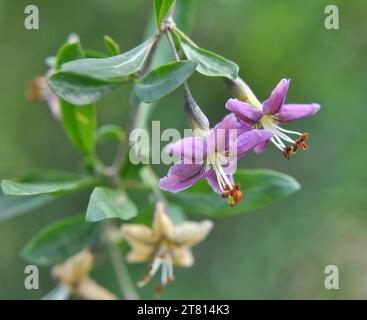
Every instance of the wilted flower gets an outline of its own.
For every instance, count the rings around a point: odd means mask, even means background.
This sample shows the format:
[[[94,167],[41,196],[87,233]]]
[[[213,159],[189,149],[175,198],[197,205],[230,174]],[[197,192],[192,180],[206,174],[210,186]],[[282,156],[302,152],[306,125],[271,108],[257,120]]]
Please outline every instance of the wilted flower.
[[[230,99],[226,105],[227,109],[235,113],[237,117],[241,120],[246,127],[254,127],[258,129],[266,129],[272,131],[274,135],[269,139],[277,148],[281,150],[286,158],[289,159],[291,154],[296,152],[301,148],[305,151],[308,147],[305,142],[308,138],[308,133],[303,133],[284,129],[280,125],[294,120],[313,115],[320,109],[320,105],[315,103],[311,104],[285,104],[286,96],[289,88],[290,80],[282,79],[273,91],[268,99],[261,104],[250,90],[248,95],[244,94],[247,102],[243,102],[235,99]],[[268,140],[256,146],[255,151],[260,152],[265,151]],[[297,138],[292,138],[293,135]],[[243,87],[246,89],[249,87]]]
[[[106,289],[98,284],[88,276],[93,266],[93,256],[88,250],[84,250],[70,258],[63,263],[55,265],[52,270],[52,275],[59,283],[67,288],[76,295],[84,299],[93,300],[113,300],[117,299],[116,296],[111,293]]]
[[[50,88],[47,83],[47,78],[54,73],[54,69],[50,68],[46,75],[37,77],[32,81],[28,91],[28,99],[33,102],[38,101],[45,101],[48,105],[55,119],[60,120],[60,109],[59,100],[57,96],[53,92]]]
[[[132,250],[127,254],[127,261],[132,263],[141,262],[152,261],[148,272],[143,280],[138,283],[139,286],[143,286],[151,280],[160,267],[162,268],[161,283],[157,288],[158,294],[163,287],[174,280],[173,270],[173,266],[190,267],[193,265],[194,261],[191,248],[203,240],[208,235],[214,224],[208,220],[197,222],[184,222],[175,226],[169,216],[165,213],[163,203],[157,202],[152,228],[139,224],[123,224],[122,229],[123,235],[131,246]]]
[[[31,83],[28,89],[27,96],[29,100],[33,102],[40,101],[45,101],[48,105],[54,118],[58,120],[60,119],[60,108],[59,99],[54,93],[48,85],[47,80],[55,71],[55,62],[56,62],[54,57],[49,57],[46,59],[46,63],[49,67],[49,68],[45,75],[39,76],[34,79]],[[79,36],[76,34],[70,34],[67,40],[67,43],[73,43],[79,41]]]
[[[170,154],[174,154],[179,156],[181,160],[170,168],[168,175],[160,180],[160,188],[172,192],[177,192],[186,189],[205,177],[213,190],[227,198],[228,203],[232,206],[238,203],[242,198],[242,193],[239,184],[235,184],[233,177],[233,173],[236,168],[237,160],[259,144],[270,139],[274,134],[268,130],[253,130],[245,131],[239,124],[234,114],[229,114],[219,123],[204,136],[194,136],[182,139],[166,147],[166,151]]]

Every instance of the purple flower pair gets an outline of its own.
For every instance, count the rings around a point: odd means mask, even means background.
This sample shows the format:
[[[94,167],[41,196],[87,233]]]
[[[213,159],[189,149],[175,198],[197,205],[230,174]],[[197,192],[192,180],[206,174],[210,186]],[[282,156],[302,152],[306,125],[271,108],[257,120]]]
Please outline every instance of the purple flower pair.
[[[236,168],[237,160],[253,149],[257,152],[264,151],[269,141],[273,142],[289,160],[290,154],[297,152],[299,148],[306,149],[305,141],[308,137],[308,133],[301,133],[284,129],[280,125],[290,121],[313,115],[321,108],[318,104],[285,104],[286,97],[290,81],[283,78],[273,91],[269,98],[261,104],[257,100],[252,103],[247,103],[234,99],[229,99],[226,105],[227,109],[233,112],[227,116],[212,129],[203,134],[182,139],[166,147],[166,151],[170,154],[179,156],[180,160],[170,168],[168,175],[160,180],[160,188],[175,193],[190,187],[198,181],[205,178],[214,191],[220,194],[227,199],[229,205],[233,206],[242,200],[242,193],[239,185],[234,182],[233,174]],[[297,135],[297,140],[293,139],[288,135]],[[291,142],[292,146],[286,145]]]

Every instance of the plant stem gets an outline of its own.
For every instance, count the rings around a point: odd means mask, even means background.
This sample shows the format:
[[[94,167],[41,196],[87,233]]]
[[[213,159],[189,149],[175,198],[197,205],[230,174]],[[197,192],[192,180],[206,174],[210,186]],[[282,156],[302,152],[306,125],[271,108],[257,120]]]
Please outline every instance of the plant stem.
[[[108,247],[114,269],[119,282],[120,288],[126,300],[140,300],[139,296],[131,279],[125,262],[119,250],[113,242],[109,241],[108,243]]]
[[[203,132],[209,130],[209,121],[199,106],[193,98],[190,91],[187,81],[183,82],[184,93],[184,97],[185,103],[184,102],[185,112],[186,116],[189,127],[194,130],[199,129]],[[176,60],[180,62],[180,58],[178,53],[174,42],[172,37],[171,30],[167,28],[166,33],[171,50]]]
[[[111,177],[114,183],[118,182],[119,179],[118,174],[121,167],[125,159],[126,153],[129,148],[129,141],[125,141],[120,144],[116,153],[115,159],[111,168]],[[132,130],[136,128],[137,124],[137,119],[139,119],[143,103],[136,98],[137,97],[132,97],[131,101],[131,111],[129,115],[128,127],[127,131],[128,133]],[[149,53],[145,63],[141,70],[139,72],[137,76],[142,77],[147,73],[148,73],[150,69],[156,53],[161,35],[159,32],[155,36],[155,41]]]

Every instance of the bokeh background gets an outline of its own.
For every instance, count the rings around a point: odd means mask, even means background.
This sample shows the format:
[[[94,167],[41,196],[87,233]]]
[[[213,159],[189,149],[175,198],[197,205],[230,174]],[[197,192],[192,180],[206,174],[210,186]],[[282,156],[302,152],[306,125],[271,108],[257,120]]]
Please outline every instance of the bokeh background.
[[[198,1],[191,36],[203,47],[217,52],[240,64],[240,72],[261,99],[265,99],[280,79],[286,77],[292,80],[288,98],[289,102],[319,102],[323,108],[317,116],[288,125],[311,134],[310,149],[287,162],[273,146],[262,157],[251,153],[240,165],[247,168],[271,168],[294,176],[303,185],[300,192],[265,209],[234,217],[215,220],[215,228],[207,240],[195,248],[196,264],[192,269],[176,269],[176,282],[165,291],[162,298],[199,299],[272,299],[329,298],[336,299],[367,298],[367,169],[366,128],[367,106],[367,41],[367,2],[363,0],[344,1],[228,0]],[[26,87],[34,76],[45,72],[44,58],[55,53],[71,31],[79,34],[85,47],[103,50],[103,35],[108,34],[117,40],[124,51],[133,47],[141,40],[153,4],[147,0],[52,0],[34,0],[40,11],[40,30],[27,31],[24,27],[24,8],[30,1],[0,0],[0,178],[6,178],[26,169],[39,168],[74,170],[80,168],[80,158],[71,146],[58,123],[54,121],[46,105],[28,102],[25,97]],[[40,268],[40,290],[28,291],[23,287],[25,264],[18,252],[38,230],[57,219],[85,211],[89,192],[64,197],[44,208],[0,223],[0,298],[40,298],[55,286],[47,268]],[[229,94],[222,81],[196,75],[189,80],[194,96],[214,124],[225,114],[224,104]],[[102,100],[98,107],[99,123],[126,123],[130,86],[125,86]],[[173,127],[185,129],[181,90],[161,100],[151,119],[162,121],[162,128]],[[99,259],[93,276],[117,293],[116,281],[107,256]],[[331,264],[339,266],[340,290],[324,289],[324,267]],[[340,30],[324,29],[325,5],[336,4],[340,12]],[[136,281],[144,274],[145,266],[133,267],[133,277]],[[152,285],[141,291],[142,297],[154,298]],[[107,158],[113,149],[111,145],[103,151]],[[168,168],[158,166],[157,172],[164,174]]]

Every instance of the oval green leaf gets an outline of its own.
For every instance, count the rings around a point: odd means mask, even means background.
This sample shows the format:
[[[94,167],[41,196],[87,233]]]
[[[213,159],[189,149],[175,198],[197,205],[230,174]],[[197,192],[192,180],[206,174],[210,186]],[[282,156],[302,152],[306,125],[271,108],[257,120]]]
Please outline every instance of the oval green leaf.
[[[17,216],[34,210],[41,207],[46,204],[57,198],[52,196],[45,195],[33,196],[18,196],[4,195],[0,189],[0,221],[12,218]]]
[[[111,125],[113,124],[109,125],[105,125],[97,129],[96,138],[97,143],[99,143],[112,140],[119,142],[121,142],[125,141],[127,137],[125,132],[122,128],[117,125]]]
[[[66,72],[61,71],[54,74],[48,79],[48,84],[57,95],[64,100],[72,104],[81,106],[93,103],[97,101],[106,94],[118,87],[119,84],[102,80],[95,79],[87,76]]]
[[[196,70],[200,73],[206,76],[213,77],[226,77],[232,79],[236,79],[238,75],[239,69],[237,64],[217,54],[207,50],[200,48],[185,40],[181,38],[181,42],[182,48],[185,54],[188,59],[196,62],[197,64]]]
[[[184,60],[163,65],[153,70],[146,76],[136,83],[135,90],[138,97],[143,101],[148,103],[159,99],[167,95],[173,91],[181,85],[185,80],[189,78],[194,71],[196,67],[196,63],[192,61],[188,61]]]
[[[24,196],[29,196],[43,194],[60,194],[68,192],[76,191],[93,186],[101,183],[101,178],[93,177],[88,177],[61,171],[44,170],[40,171],[34,171],[15,178],[15,180],[3,180],[1,183],[2,190],[5,195]]]
[[[93,241],[97,233],[98,228],[97,224],[88,223],[84,221],[84,215],[69,218],[58,221],[49,225],[43,229],[33,238],[32,238],[21,252],[22,257],[32,263],[43,266],[50,265],[63,261],[90,245]]]
[[[166,193],[167,197],[176,204],[182,207],[185,211],[207,215],[213,217],[222,217],[235,215],[256,210],[264,207],[299,190],[301,185],[293,178],[287,175],[275,171],[263,169],[258,170],[238,170],[235,176],[235,181],[240,184],[244,197],[242,201],[234,207],[230,207],[222,197],[214,192],[205,181],[200,181],[188,190],[180,192],[176,194],[170,193]]]
[[[137,215],[137,209],[133,202],[130,200],[124,190],[115,189],[111,189],[106,187],[98,187],[93,190],[91,195],[87,211],[86,218],[87,221],[95,222],[111,218],[117,218],[123,220],[129,220]]]
[[[120,53],[120,47],[115,40],[111,37],[105,34],[104,39],[105,46],[107,50],[112,56],[119,55]]]
[[[62,99],[59,99],[61,114],[61,122],[69,138],[73,144],[83,155],[94,156],[95,148],[96,113],[96,108],[94,104],[88,104],[83,106],[83,108],[78,108],[74,105]],[[60,49],[57,55],[56,62],[56,70],[60,69],[61,65],[69,61],[85,58],[85,54],[79,42],[65,43]]]
[[[97,59],[93,58],[76,60],[68,62],[62,65],[62,71],[66,71],[87,76],[98,79],[107,80],[118,79],[122,80],[126,77],[140,70],[144,63],[147,57],[149,52],[155,41],[154,36],[137,47],[123,54],[107,58]]]

